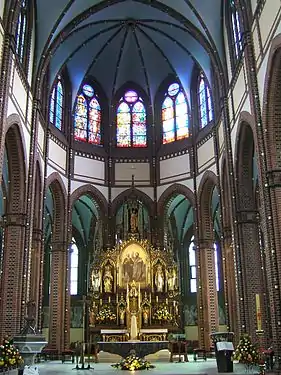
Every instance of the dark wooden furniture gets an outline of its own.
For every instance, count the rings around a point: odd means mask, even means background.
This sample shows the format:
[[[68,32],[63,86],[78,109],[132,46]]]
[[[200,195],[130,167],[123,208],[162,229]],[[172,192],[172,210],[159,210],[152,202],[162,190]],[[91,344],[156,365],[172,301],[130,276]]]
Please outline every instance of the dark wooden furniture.
[[[188,359],[188,343],[185,341],[170,341],[169,344],[170,358],[170,362],[173,362],[173,358],[174,356],[178,356],[179,357],[179,361],[177,362],[182,362],[181,357],[184,356],[184,361],[186,362],[190,361]]]
[[[68,349],[66,349],[62,351],[61,356],[62,363],[66,362],[68,360],[72,362],[73,364],[75,360],[75,355],[74,350]]]
[[[196,348],[194,349],[193,350],[193,357],[194,361],[197,361],[197,359],[203,359],[205,362],[207,359],[207,352],[209,352],[205,349],[201,348]]]
[[[42,359],[46,360],[44,361],[51,360],[57,360],[59,356],[58,355],[58,351],[57,349],[47,348],[43,348],[40,354],[40,358],[39,362]]]

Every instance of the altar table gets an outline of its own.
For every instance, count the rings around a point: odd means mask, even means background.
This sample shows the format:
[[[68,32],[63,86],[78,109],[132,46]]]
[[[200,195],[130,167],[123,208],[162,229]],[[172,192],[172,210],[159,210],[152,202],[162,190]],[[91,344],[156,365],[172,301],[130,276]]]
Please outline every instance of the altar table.
[[[142,358],[148,355],[148,354],[152,354],[164,349],[169,349],[169,341],[138,341],[116,342],[106,342],[102,341],[97,343],[98,345],[98,350],[101,351],[108,352],[114,354],[118,354],[124,358],[129,355],[130,355],[133,350],[138,357]]]

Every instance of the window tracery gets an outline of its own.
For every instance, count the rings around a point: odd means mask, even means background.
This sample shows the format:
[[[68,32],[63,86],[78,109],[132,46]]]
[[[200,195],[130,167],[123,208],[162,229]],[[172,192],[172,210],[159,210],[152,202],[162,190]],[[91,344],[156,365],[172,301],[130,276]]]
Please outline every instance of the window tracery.
[[[117,108],[117,122],[116,141],[117,147],[133,147],[138,148],[147,146],[147,134],[146,111],[145,106],[143,100],[136,91],[128,90],[120,100],[119,104]]]
[[[77,96],[76,103],[74,118],[74,139],[78,141],[85,142],[92,144],[99,145],[101,144],[101,107],[99,101],[98,96],[91,85],[85,84],[82,89],[81,93]]]
[[[53,89],[50,101],[49,116],[49,120],[57,129],[62,130],[63,124],[63,113],[64,91],[62,82],[60,77],[58,77],[58,80],[56,84]]]
[[[15,39],[16,41],[16,52],[21,63],[23,64],[24,62],[26,45],[27,29],[27,0],[21,0],[19,13],[18,15],[16,31]]]
[[[172,83],[165,94],[165,98],[162,105],[162,118],[163,144],[174,142],[174,141],[186,138],[189,136],[189,129],[188,108],[184,93],[183,92],[178,83]]]
[[[199,117],[200,125],[201,129],[202,128],[206,126],[209,122],[213,120],[213,109],[212,100],[209,87],[206,78],[202,72],[199,79],[198,94]]]

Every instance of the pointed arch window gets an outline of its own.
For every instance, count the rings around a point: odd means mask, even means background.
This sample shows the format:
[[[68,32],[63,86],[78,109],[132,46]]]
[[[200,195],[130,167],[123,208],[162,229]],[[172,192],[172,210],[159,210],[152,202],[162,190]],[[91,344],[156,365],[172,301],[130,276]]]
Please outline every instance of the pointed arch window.
[[[92,144],[99,145],[101,144],[101,108],[98,96],[91,85],[85,84],[82,89],[81,93],[77,97],[75,109],[74,120],[74,139],[78,141],[85,142]]]
[[[194,241],[194,236],[192,236],[190,245],[189,246],[189,271],[190,279],[189,277],[190,283],[190,292],[192,293],[196,293],[197,291],[197,279],[196,260],[196,251]]]
[[[72,242],[70,248],[70,294],[73,295],[77,295],[78,293],[78,267],[79,255],[78,248],[74,239],[72,239]]]
[[[64,91],[62,82],[60,77],[59,76],[57,82],[54,86],[50,100],[49,116],[49,120],[54,126],[60,130],[62,130],[63,124],[63,111],[64,95]]]
[[[240,19],[238,11],[236,7],[235,0],[230,0],[230,15],[231,19],[232,37],[234,46],[235,58],[237,59],[239,58],[242,51],[242,31]]]
[[[209,87],[206,78],[202,72],[199,79],[198,96],[199,113],[200,123],[201,128],[205,127],[209,122],[213,120],[213,109],[212,100]]]
[[[183,92],[178,83],[174,83],[169,86],[164,99],[162,106],[162,120],[163,140],[163,144],[174,142],[174,141],[186,138],[189,136],[189,129],[188,108],[184,93]]]
[[[17,21],[16,32],[15,38],[16,40],[16,52],[21,63],[23,64],[24,62],[26,45],[27,27],[27,1],[29,0],[21,0],[20,4],[20,8]]]
[[[139,96],[137,92],[131,90],[126,92],[119,102],[117,109],[117,126],[116,139],[117,147],[125,147],[123,148],[132,147],[139,148],[147,146],[147,130],[146,111],[143,99]]]
[[[220,270],[219,263],[219,251],[218,244],[216,243],[214,243],[214,256],[215,268],[216,286],[216,290],[219,291],[220,289],[220,279],[219,268]]]

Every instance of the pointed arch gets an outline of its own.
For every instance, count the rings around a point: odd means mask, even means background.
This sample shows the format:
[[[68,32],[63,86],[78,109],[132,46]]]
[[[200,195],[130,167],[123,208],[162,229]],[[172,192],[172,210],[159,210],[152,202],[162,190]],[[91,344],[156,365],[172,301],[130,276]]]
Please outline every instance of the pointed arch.
[[[144,204],[147,209],[149,213],[149,216],[152,217],[153,213],[154,202],[153,201],[148,195],[141,191],[135,188],[131,188],[126,190],[121,193],[113,200],[112,205],[112,216],[115,216],[119,208],[123,203],[129,199],[138,199]]]
[[[100,103],[99,95],[91,84],[85,83],[82,87],[76,98],[74,113],[74,139],[77,141],[84,142],[95,145],[101,145],[101,133],[102,111]]]
[[[175,183],[167,188],[161,195],[158,201],[158,215],[159,217],[163,217],[165,210],[166,204],[172,197],[172,196],[180,194],[184,195],[191,203],[192,207],[196,206],[195,205],[195,201],[194,194],[189,188],[184,185],[177,183]]]
[[[62,79],[60,75],[57,78],[53,87],[52,93],[50,98],[49,113],[49,120],[55,127],[61,131],[62,131],[64,126],[63,125],[65,101],[65,93],[64,84]]]
[[[122,147],[126,148],[130,147],[139,148],[147,147],[147,112],[145,104],[143,99],[140,95],[137,90],[131,89],[127,89],[124,93],[118,103],[116,111],[116,143],[117,147]]]
[[[103,194],[94,186],[90,184],[86,184],[82,186],[81,186],[72,192],[70,199],[70,204],[72,208],[74,204],[82,195],[86,195],[89,194],[94,200],[97,204],[96,207],[98,211],[99,215],[99,217],[104,219],[107,215],[108,205],[107,201]]]
[[[209,85],[207,81],[206,77],[202,71],[201,71],[198,78],[197,88],[198,104],[198,109],[200,128],[203,128],[210,123],[213,119],[213,103],[212,99]]]
[[[164,144],[187,138],[188,138],[189,134],[189,117],[188,104],[183,90],[179,83],[175,82],[170,83],[165,93],[161,108],[162,130],[162,143]]]
[[[213,224],[211,208],[212,198],[212,194],[215,187],[218,186],[218,177],[211,171],[206,171],[203,176],[198,189],[198,195],[200,224],[200,236],[203,239],[212,240],[214,239],[213,228]]]

